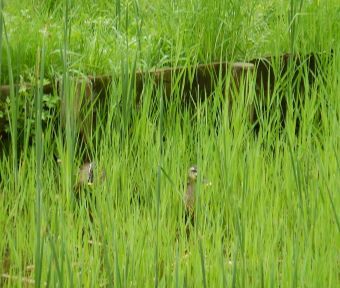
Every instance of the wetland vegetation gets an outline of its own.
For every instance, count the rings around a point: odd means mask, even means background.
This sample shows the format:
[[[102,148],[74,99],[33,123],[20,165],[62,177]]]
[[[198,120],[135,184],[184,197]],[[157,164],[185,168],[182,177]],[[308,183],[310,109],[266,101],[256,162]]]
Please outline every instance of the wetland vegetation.
[[[340,99],[340,60],[339,55],[340,7],[337,0],[320,1],[180,0],[67,0],[61,1],[3,0],[1,7],[0,67],[1,85],[9,85],[8,97],[0,96],[0,122],[2,128],[0,173],[0,287],[50,286],[55,287],[151,287],[336,287],[339,283]],[[306,62],[289,66],[283,75],[279,63],[272,64],[276,82],[270,90],[264,85],[257,86],[255,77],[245,77],[237,89],[232,89],[233,105],[229,110],[226,84],[232,72],[217,80],[215,88],[206,100],[184,105],[182,89],[175,80],[170,98],[166,98],[162,86],[156,87],[145,79],[140,105],[135,105],[136,94],[130,77],[135,71],[166,67],[193,67],[200,63],[245,61],[270,55],[277,59],[286,52],[296,55],[318,54],[319,73],[311,80]],[[82,112],[82,119],[96,119],[95,123],[79,120],[74,108],[87,87],[78,88],[76,80],[85,75],[111,75],[115,79],[105,92],[105,100]],[[183,199],[187,185],[187,172],[193,163],[198,167],[193,225],[188,236]],[[59,79],[63,85],[49,95],[43,94],[43,84]],[[254,123],[249,121],[249,100],[258,113]],[[303,85],[303,89],[292,89],[296,76]],[[284,125],[280,103],[283,97],[286,101]],[[83,171],[92,168],[90,186]],[[86,160],[93,161],[96,165],[82,166]],[[15,84],[32,83],[31,89]],[[78,177],[79,167],[86,167]],[[212,185],[203,185],[208,178]]]

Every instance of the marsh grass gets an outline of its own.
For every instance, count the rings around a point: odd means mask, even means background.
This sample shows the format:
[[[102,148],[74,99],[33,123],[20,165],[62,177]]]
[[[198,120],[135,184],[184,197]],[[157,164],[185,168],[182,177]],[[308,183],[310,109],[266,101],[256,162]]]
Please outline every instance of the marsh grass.
[[[11,80],[11,103],[16,103],[17,93],[13,85],[18,66],[11,64],[19,53],[19,46],[31,56],[20,57],[29,67],[33,63],[36,87],[30,96],[35,98],[35,138],[32,146],[26,138],[23,152],[17,154],[16,104],[8,112],[11,125],[11,152],[3,155],[0,162],[0,232],[1,276],[0,284],[7,287],[28,285],[27,280],[34,280],[35,286],[85,287],[112,286],[135,287],[143,286],[208,287],[334,287],[338,281],[339,205],[340,172],[339,113],[339,44],[333,40],[337,24],[331,24],[336,12],[330,12],[335,2],[330,1],[327,8],[320,7],[317,2],[300,1],[302,6],[291,6],[290,16],[280,14],[286,7],[280,1],[265,9],[264,2],[236,1],[181,1],[146,3],[142,1],[82,2],[64,0],[62,4],[52,1],[43,1],[43,15],[48,33],[33,37],[30,45],[8,35],[14,32],[2,30],[0,41],[2,81]],[[162,87],[155,88],[151,80],[146,78],[140,106],[135,106],[134,80],[131,76],[139,68],[177,64],[193,67],[196,63],[218,59],[234,60],[237,55],[247,56],[267,52],[275,54],[288,49],[305,52],[311,48],[328,50],[335,49],[331,59],[319,58],[323,73],[311,84],[305,63],[298,68],[298,78],[292,66],[282,78],[279,63],[274,63],[275,84],[270,98],[266,93],[270,90],[262,86],[256,97],[253,77],[245,77],[239,88],[231,91],[234,105],[230,109],[225,94],[230,92],[231,76],[218,77],[215,92],[205,101],[191,106],[182,104],[183,88],[175,78],[171,99],[167,99]],[[105,103],[100,106],[96,125],[83,144],[72,107],[79,91],[72,75],[77,73],[98,72],[102,69],[119,76],[107,92]],[[42,86],[44,75],[51,73],[52,67],[63,76],[63,100],[66,104],[65,121],[55,128],[52,120],[43,130],[41,120]],[[195,224],[187,238],[182,200],[185,191],[187,168],[196,162],[199,168]],[[97,163],[96,174],[105,171],[105,179],[95,178],[94,186],[84,187],[80,201],[76,201],[74,192],[77,170],[85,153]],[[253,132],[253,126],[248,120],[248,106],[254,101],[260,128],[257,136]],[[283,127],[279,104],[283,96],[288,100],[286,121]],[[305,43],[298,39],[308,30],[316,38]],[[293,90],[292,79],[304,82],[304,91]],[[6,9],[19,14],[18,1],[13,0]],[[318,25],[323,25],[329,29],[320,36]],[[17,33],[23,33],[28,27],[17,25]],[[214,184],[208,187],[203,185],[204,177]],[[308,13],[315,13],[317,21],[313,23]],[[33,43],[38,44],[33,52],[27,48]],[[9,14],[1,12],[6,25]],[[30,123],[23,126],[29,136]],[[60,43],[56,31],[63,31]],[[37,20],[30,27],[38,27],[41,22]],[[34,9],[28,8],[30,17],[34,16]],[[62,162],[57,163],[55,153]],[[296,134],[296,122],[300,125]]]

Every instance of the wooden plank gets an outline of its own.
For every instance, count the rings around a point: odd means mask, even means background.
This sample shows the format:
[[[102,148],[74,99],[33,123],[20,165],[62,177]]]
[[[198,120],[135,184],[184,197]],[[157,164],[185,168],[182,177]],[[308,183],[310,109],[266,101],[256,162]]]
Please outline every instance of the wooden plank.
[[[317,64],[319,55],[311,53],[305,56],[286,54],[276,57],[269,56],[267,57],[254,59],[248,62],[238,62],[234,63],[218,62],[206,64],[200,64],[190,67],[187,66],[183,67],[153,69],[149,71],[136,71],[134,78],[134,86],[137,104],[141,103],[145,82],[149,79],[154,84],[155,88],[162,86],[164,88],[165,96],[170,100],[175,89],[183,89],[181,92],[183,103],[202,101],[215,90],[218,78],[224,79],[230,70],[233,85],[223,89],[229,93],[225,95],[232,104],[230,93],[232,89],[238,90],[242,80],[246,75],[256,73],[255,77],[256,81],[256,93],[259,94],[260,88],[263,87],[265,91],[265,95],[270,96],[272,92],[277,79],[283,77],[288,70],[289,65],[299,66],[306,62],[311,83],[312,82],[318,69]],[[105,99],[112,82],[112,76],[106,75],[100,75],[98,76],[91,76],[74,79],[75,83],[76,98],[74,110],[74,114],[81,123],[83,117],[79,114],[82,107],[89,106],[95,97],[99,102]],[[61,96],[61,91],[62,83],[60,79],[53,79],[50,83],[43,86],[43,94],[51,94],[55,93]],[[0,104],[3,103],[10,94],[10,89],[9,85],[0,86]],[[250,119],[253,123],[257,118],[254,107],[250,107]],[[276,61],[279,65],[280,73],[276,75],[272,63]],[[6,125],[6,119],[2,118],[0,121],[0,134]],[[30,91],[35,88],[32,84],[24,83],[25,89]],[[15,90],[18,91],[20,86],[15,84]],[[65,108],[61,109],[63,116]],[[281,104],[285,107],[285,102]],[[119,80],[117,75],[116,82]],[[62,103],[62,107],[66,104]]]

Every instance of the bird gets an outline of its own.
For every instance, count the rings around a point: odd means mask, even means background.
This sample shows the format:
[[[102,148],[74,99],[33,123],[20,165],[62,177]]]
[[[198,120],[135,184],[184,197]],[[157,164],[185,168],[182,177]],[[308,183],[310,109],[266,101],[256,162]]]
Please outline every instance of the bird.
[[[196,188],[198,176],[199,171],[196,165],[192,165],[188,170],[187,181],[187,186],[185,194],[183,199],[185,207],[185,222],[187,226],[190,222],[193,226],[194,224],[195,207],[196,195]],[[211,186],[212,184],[211,182],[206,179],[203,179],[202,184],[205,186]]]
[[[79,185],[92,185],[94,181],[94,170],[96,166],[95,162],[87,162],[81,166],[78,172],[78,176],[77,183]]]
[[[76,207],[80,208],[84,206],[88,213],[90,221],[93,222],[92,208],[96,206],[96,198],[94,194],[94,184],[100,183],[100,181],[105,181],[106,174],[104,168],[98,176],[97,166],[94,161],[87,161],[78,168],[75,173],[75,182],[73,186],[73,193],[75,201]],[[63,161],[59,158],[57,158],[57,162],[63,169]]]
[[[78,172],[76,185],[80,187],[83,186],[91,186],[95,183],[99,184],[106,180],[106,173],[105,169],[100,169],[102,170],[98,171],[96,162],[86,162],[79,168]]]
[[[187,179],[187,185],[185,194],[183,199],[185,207],[185,212],[184,217],[186,229],[187,238],[191,237],[190,236],[190,226],[194,226],[195,206],[196,197],[195,193],[198,174],[198,170],[196,165],[192,165],[188,170]]]
[[[94,181],[94,171],[96,167],[96,163],[94,162],[86,162],[82,165],[81,165],[76,174],[76,180],[75,185],[77,189],[78,189],[83,186],[88,185],[92,185]],[[59,158],[58,157],[57,162],[60,166],[61,168],[63,165],[63,161]],[[104,172],[103,175],[104,177]]]
[[[90,222],[93,222],[93,214],[92,209],[96,204],[96,198],[93,192],[93,184],[99,179],[94,179],[97,177],[96,168],[96,162],[87,162],[81,165],[77,173],[76,183],[75,188],[75,194],[78,204],[84,205],[87,210]]]
[[[194,165],[189,168],[187,178],[187,187],[186,192],[184,196],[184,201],[186,213],[187,212],[193,215],[195,203],[195,192],[197,180],[198,172],[197,166],[195,165]]]

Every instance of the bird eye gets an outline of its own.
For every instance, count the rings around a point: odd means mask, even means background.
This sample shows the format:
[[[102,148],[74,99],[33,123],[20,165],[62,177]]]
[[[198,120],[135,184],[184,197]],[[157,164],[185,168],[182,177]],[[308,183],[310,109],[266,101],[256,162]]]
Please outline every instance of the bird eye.
[[[197,168],[195,167],[191,167],[191,172],[193,173],[197,173]]]

